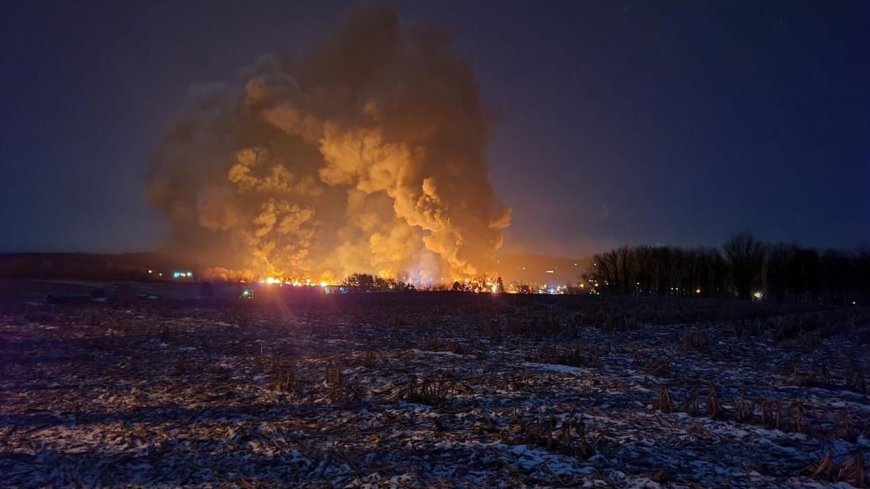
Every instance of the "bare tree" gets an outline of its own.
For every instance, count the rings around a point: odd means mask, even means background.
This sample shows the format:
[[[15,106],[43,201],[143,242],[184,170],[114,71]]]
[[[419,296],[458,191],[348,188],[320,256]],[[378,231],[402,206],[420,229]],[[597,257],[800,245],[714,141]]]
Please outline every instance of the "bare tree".
[[[745,300],[751,299],[753,288],[761,288],[763,270],[767,246],[749,233],[741,233],[732,236],[723,247],[725,255],[731,266],[732,278],[738,297]]]

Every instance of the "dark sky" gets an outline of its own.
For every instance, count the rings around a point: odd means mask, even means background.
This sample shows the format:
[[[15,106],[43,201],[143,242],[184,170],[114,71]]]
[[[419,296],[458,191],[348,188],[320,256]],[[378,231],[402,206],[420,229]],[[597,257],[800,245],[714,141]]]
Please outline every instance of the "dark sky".
[[[501,115],[489,146],[492,181],[501,200],[515,209],[506,247],[581,256],[618,244],[720,245],[732,232],[748,230],[765,239],[819,246],[870,246],[870,2],[683,1],[679,2],[532,2],[400,2],[401,16],[410,20],[429,20],[455,29],[457,50],[474,64],[485,103]],[[232,80],[261,53],[294,52],[312,44],[339,21],[346,2],[191,2],[49,2],[8,1],[0,9],[0,249],[4,251],[119,251],[147,249],[160,241],[163,221],[144,201],[144,174],[153,151],[192,83]]]

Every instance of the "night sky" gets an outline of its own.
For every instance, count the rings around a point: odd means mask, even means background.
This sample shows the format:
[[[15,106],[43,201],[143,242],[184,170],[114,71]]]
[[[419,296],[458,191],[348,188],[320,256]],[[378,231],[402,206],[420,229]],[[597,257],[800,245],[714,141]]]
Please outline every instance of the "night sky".
[[[429,21],[455,29],[456,49],[473,64],[486,106],[500,115],[489,145],[491,177],[500,201],[513,207],[513,225],[507,232],[506,249],[582,256],[621,244],[719,245],[733,232],[749,231],[766,240],[849,248],[870,244],[870,2],[690,2],[399,2],[402,18]],[[0,6],[0,114],[0,251],[133,251],[155,247],[165,232],[161,216],[146,204],[144,176],[155,148],[193,83],[232,80],[262,53],[292,53],[312,44],[340,21],[346,2],[24,2],[12,1]]]

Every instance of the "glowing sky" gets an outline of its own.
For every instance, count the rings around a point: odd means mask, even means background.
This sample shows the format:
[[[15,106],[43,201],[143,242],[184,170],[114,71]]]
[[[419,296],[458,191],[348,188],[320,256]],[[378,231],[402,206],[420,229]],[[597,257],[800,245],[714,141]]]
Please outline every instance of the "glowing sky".
[[[456,49],[473,64],[485,105],[500,117],[488,147],[491,177],[499,200],[513,208],[513,224],[507,231],[506,248],[580,256],[622,243],[720,245],[731,232],[748,230],[764,238],[821,246],[855,247],[870,244],[870,59],[869,3],[865,2],[456,2],[398,2],[403,18],[424,19],[455,29]],[[309,45],[340,20],[345,2],[207,2],[18,2],[5,8],[0,24],[0,114],[0,250],[124,251],[148,249],[166,232],[161,216],[146,204],[144,174],[154,150],[193,83],[231,79],[261,53],[293,52]]]

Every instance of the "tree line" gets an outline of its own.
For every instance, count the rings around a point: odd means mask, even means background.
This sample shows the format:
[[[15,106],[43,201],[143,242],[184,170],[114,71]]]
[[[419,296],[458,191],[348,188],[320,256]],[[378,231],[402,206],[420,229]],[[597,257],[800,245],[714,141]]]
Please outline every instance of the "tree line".
[[[759,240],[747,232],[730,237],[721,248],[697,248],[691,249],[657,246],[625,246],[594,256],[591,270],[584,275],[584,279],[594,291],[600,294],[735,298],[746,300],[755,298],[785,302],[866,303],[870,295],[870,251],[819,250],[791,244],[770,244]]]
[[[376,291],[379,292],[386,292],[390,291],[395,292],[410,291],[415,290],[414,286],[399,280],[363,273],[353,273],[345,278],[341,285],[353,291],[370,292]]]

